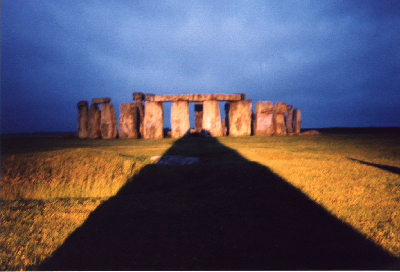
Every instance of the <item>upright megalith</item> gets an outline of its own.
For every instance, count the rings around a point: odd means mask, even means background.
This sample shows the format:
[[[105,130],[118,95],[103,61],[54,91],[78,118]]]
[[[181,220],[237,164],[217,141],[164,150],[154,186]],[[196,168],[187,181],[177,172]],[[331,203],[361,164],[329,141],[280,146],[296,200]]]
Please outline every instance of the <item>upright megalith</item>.
[[[163,138],[163,103],[161,102],[156,102],[146,101],[145,104],[145,110],[143,126],[143,138],[148,139],[159,139]]]
[[[273,135],[275,131],[273,117],[273,103],[269,101],[260,101],[256,103],[256,108],[254,124],[254,135],[257,136],[269,136]]]
[[[197,102],[194,107],[195,115],[195,131],[198,133],[200,133],[202,129],[203,111],[203,102]]]
[[[286,126],[287,132],[289,135],[293,134],[293,107],[292,105],[288,105],[287,107],[286,116]]]
[[[233,137],[242,136],[251,136],[251,130],[252,108],[252,100],[243,100],[245,101],[230,102],[229,119],[229,136],[235,136]]]
[[[115,139],[117,135],[116,119],[113,105],[108,103],[105,103],[101,104],[100,125],[101,137],[104,139]]]
[[[101,114],[99,110],[98,104],[92,104],[89,111],[88,130],[88,138],[91,139],[97,139],[101,137],[100,124],[100,116]]]
[[[175,138],[179,138],[184,136],[190,131],[189,112],[189,102],[187,101],[175,101],[177,102],[172,102],[171,113],[171,137]]]
[[[286,131],[285,116],[284,116],[287,110],[287,106],[285,103],[281,102],[277,102],[274,106],[274,124],[275,130],[274,135],[280,136],[287,135]]]
[[[78,137],[83,139],[88,137],[88,102],[86,101],[81,101],[77,104],[78,110],[78,127],[77,131]]]
[[[203,102],[203,112],[202,129],[208,132],[211,136],[216,137],[222,136],[223,134],[221,122],[220,112],[219,108],[218,101],[214,100],[208,100]]]
[[[229,134],[229,118],[230,106],[230,102],[226,102],[224,105],[224,111],[225,117],[224,122],[225,120],[223,127],[223,134],[224,136],[228,136]],[[225,124],[225,128],[224,126]]]
[[[301,123],[302,119],[300,109],[295,109],[293,112],[293,125],[294,133],[300,133],[301,131]]]
[[[130,103],[124,103],[120,105],[120,109],[119,126],[119,138],[138,138],[137,119],[137,108],[134,104]]]
[[[137,117],[136,126],[139,130],[139,136],[143,137],[143,130],[144,112],[144,105],[143,107],[144,94],[140,92],[134,92],[133,95],[134,104],[136,108],[137,113]]]

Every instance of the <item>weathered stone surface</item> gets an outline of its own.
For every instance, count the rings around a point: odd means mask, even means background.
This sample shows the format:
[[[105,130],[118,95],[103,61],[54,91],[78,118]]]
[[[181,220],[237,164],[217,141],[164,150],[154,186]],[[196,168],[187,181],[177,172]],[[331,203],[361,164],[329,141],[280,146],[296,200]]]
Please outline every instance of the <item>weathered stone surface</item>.
[[[202,129],[203,111],[203,103],[196,103],[194,108],[195,112],[195,129],[196,133],[200,133]]]
[[[228,134],[228,130],[226,124],[226,119],[223,119],[221,124],[223,133],[223,136],[227,136]]]
[[[221,121],[220,113],[219,108],[218,101],[214,100],[209,100],[211,101],[204,101],[203,104],[203,119],[202,128],[207,132],[213,137],[218,137],[223,135]]]
[[[138,138],[137,119],[137,107],[133,104],[128,103],[124,103],[120,105],[120,109],[119,126],[119,138]]]
[[[288,135],[293,133],[293,107],[292,105],[288,105],[287,107],[286,118],[286,127]]]
[[[137,113],[137,118],[136,125],[138,129],[139,127],[139,136],[142,137],[143,137],[143,130],[144,112],[144,108],[143,104],[144,94],[139,92],[135,92],[137,93],[133,93],[133,98]]]
[[[189,114],[189,102],[185,101],[177,101],[172,103],[171,112],[171,137],[175,138],[179,138],[184,136],[188,134],[190,129]]]
[[[101,137],[100,124],[100,117],[101,113],[100,113],[98,104],[92,104],[89,111],[88,130],[88,138],[91,139],[96,139]]]
[[[78,106],[78,128],[77,133],[79,138],[87,138],[88,136],[88,102],[86,101],[80,101],[77,106]]]
[[[187,101],[192,102],[201,102],[210,100],[221,101],[240,101],[245,99],[245,94],[196,94],[174,95],[157,95],[157,96],[150,94],[146,94],[145,97],[145,101],[162,102]]]
[[[143,133],[143,138],[148,139],[159,139],[163,138],[163,106],[162,102],[154,102],[146,101],[145,104],[144,124]]]
[[[260,101],[256,103],[256,108],[254,124],[254,135],[257,136],[269,136],[273,135],[275,130],[274,126],[273,117],[273,103],[269,101]]]
[[[135,102],[144,100],[144,93],[139,92],[135,92],[134,94],[133,92],[133,99]]]
[[[117,135],[116,119],[115,114],[114,108],[112,104],[105,104],[103,103],[101,107],[100,121],[100,125],[101,137],[104,139],[115,139]]]
[[[95,104],[109,103],[111,102],[111,98],[94,98],[93,100],[92,98],[92,103]]]
[[[287,106],[285,103],[281,102],[277,102],[274,106],[274,124],[275,130],[274,135],[280,136],[287,135],[285,121],[284,113],[285,114],[287,110]]]
[[[230,102],[229,119],[229,136],[237,137],[238,136],[250,136],[251,134],[252,104],[252,100],[244,100],[246,101]]]
[[[294,133],[300,133],[301,129],[301,121],[302,121],[300,109],[295,109],[293,112],[293,127]]]

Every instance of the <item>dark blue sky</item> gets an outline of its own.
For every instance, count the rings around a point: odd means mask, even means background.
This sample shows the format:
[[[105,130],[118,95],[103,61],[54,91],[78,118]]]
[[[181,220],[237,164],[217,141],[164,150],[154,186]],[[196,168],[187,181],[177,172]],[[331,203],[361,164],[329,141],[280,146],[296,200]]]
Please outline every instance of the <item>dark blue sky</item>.
[[[1,127],[3,133],[46,131],[75,131],[77,121],[77,101],[110,96],[119,116],[119,104],[132,101],[132,93],[136,91],[159,94],[198,93],[243,93],[254,102],[262,100],[287,102],[302,110],[304,127],[363,126],[400,126],[400,1],[226,1],[122,1],[2,0],[1,5],[2,28],[1,35]],[[166,112],[166,126],[169,121],[169,112]]]

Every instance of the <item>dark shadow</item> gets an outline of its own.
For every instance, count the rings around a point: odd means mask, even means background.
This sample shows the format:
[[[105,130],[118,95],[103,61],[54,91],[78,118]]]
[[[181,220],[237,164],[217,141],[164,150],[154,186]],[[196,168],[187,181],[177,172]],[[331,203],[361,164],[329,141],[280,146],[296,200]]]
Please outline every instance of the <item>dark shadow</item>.
[[[246,160],[235,151],[222,145],[214,138],[181,138],[167,151],[165,155],[198,156],[202,163],[187,166],[147,165],[114,197],[104,203],[90,215],[86,222],[72,234],[47,262],[41,266],[39,270],[281,270],[374,269],[399,261],[365,238],[349,226],[338,220],[291,185],[262,165]]]
[[[348,157],[348,159],[356,162],[370,166],[372,166],[383,170],[388,171],[395,174],[400,174],[400,168],[398,167],[386,165],[377,164],[371,163],[364,161]]]

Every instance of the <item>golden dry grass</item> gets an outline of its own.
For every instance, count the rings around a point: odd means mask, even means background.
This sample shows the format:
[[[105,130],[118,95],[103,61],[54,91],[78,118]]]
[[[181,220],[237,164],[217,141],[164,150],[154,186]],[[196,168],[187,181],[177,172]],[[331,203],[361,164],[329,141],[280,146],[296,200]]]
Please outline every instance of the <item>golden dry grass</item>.
[[[332,214],[396,256],[400,258],[400,178],[399,174],[359,162],[372,163],[378,165],[396,167],[400,169],[400,138],[395,135],[384,137],[380,135],[337,135],[335,136],[285,138],[220,138],[221,143],[236,150],[248,160],[257,162],[268,167],[274,172],[299,189],[311,199],[322,206]]]
[[[156,155],[161,155],[175,142],[171,139],[155,140],[133,140],[83,141],[68,139],[8,139],[2,141],[1,182],[1,224],[0,245],[2,249],[0,266],[1,270],[22,270],[33,269],[56,250],[74,230],[84,222],[89,214],[101,203],[115,194],[137,171],[150,162],[149,157]],[[399,174],[376,167],[380,165],[400,168],[400,140],[398,135],[327,135],[315,137],[270,137],[266,138],[250,137],[235,138],[223,137],[217,139],[224,145],[236,150],[246,159],[265,165],[288,182],[299,189],[311,199],[395,256],[400,257],[400,181]],[[206,149],[203,156],[207,156]]]

